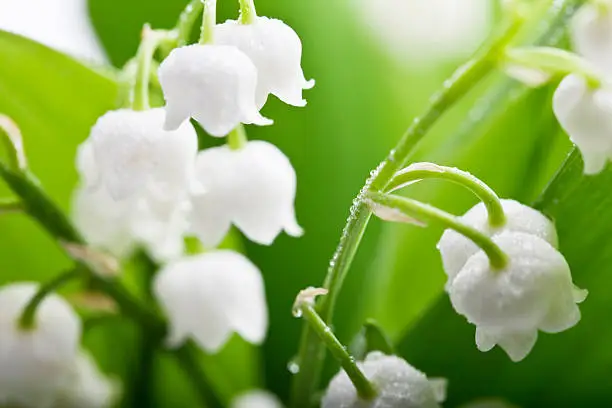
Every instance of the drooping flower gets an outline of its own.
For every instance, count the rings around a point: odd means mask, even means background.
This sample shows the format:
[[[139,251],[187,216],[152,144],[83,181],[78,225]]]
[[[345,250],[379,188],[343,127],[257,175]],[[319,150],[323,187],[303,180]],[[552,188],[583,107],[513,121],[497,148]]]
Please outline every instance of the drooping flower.
[[[479,350],[488,351],[497,344],[505,351],[513,361],[520,361],[530,352],[536,342],[538,330],[550,333],[557,333],[568,329],[577,324],[580,319],[580,311],[577,305],[586,298],[586,291],[579,290],[573,285],[570,269],[562,254],[547,242],[535,235],[518,232],[505,232],[491,238],[505,252],[509,260],[507,266],[500,270],[492,270],[487,257],[483,251],[479,251],[470,258],[452,282],[448,290],[453,307],[470,322],[476,326],[476,343]]]
[[[490,236],[507,231],[522,232],[540,237],[556,248],[558,244],[558,240],[555,226],[551,220],[537,210],[510,199],[502,199],[501,202],[506,218],[505,226],[495,228],[490,226],[488,219],[488,213],[484,204],[480,202],[460,217],[460,221]],[[448,277],[449,284],[464,266],[468,259],[479,251],[479,247],[469,239],[454,230],[446,229],[437,245],[442,258],[444,269]]]
[[[252,390],[244,393],[233,399],[231,404],[231,408],[283,408],[283,406],[279,399],[274,395],[266,391],[260,390]]]
[[[164,110],[159,108],[143,111],[136,111],[125,109],[110,111],[98,119],[92,130],[88,141],[91,145],[99,182],[106,188],[113,199],[122,200],[145,191],[163,197],[170,197],[183,190],[188,189],[193,180],[193,164],[198,147],[197,134],[190,124],[186,123],[172,131],[164,131],[162,127],[164,120]]]
[[[294,203],[296,191],[296,177],[294,169],[286,156],[272,144],[262,141],[251,141],[239,149],[233,150],[227,146],[211,148],[199,153],[196,162],[196,177],[207,193],[193,198],[192,229],[206,246],[215,247],[227,233],[231,223],[235,224],[249,239],[257,243],[269,245],[282,230],[293,236],[298,236],[303,233],[295,218]]]
[[[72,213],[75,224],[90,246],[103,250],[119,258],[127,257],[140,246],[145,248],[152,257],[159,261],[165,261],[179,257],[185,251],[183,238],[188,228],[188,215],[191,208],[187,190],[182,191],[178,185],[174,187],[174,195],[167,195],[147,188],[141,189],[125,199],[117,201],[112,198],[108,190],[98,183],[100,171],[93,154],[91,142],[87,141],[80,146],[77,156],[77,166],[83,183],[73,194]]]
[[[18,323],[23,309],[37,292],[38,287],[37,283],[17,283],[5,286],[0,289],[0,405],[17,405],[26,408],[47,408],[52,406],[58,390],[68,382],[72,362],[77,355],[81,332],[81,325],[77,315],[63,299],[56,295],[49,295],[40,304],[35,314],[33,328],[21,328]]]
[[[154,282],[154,292],[170,321],[170,332],[167,342],[170,347],[179,347],[187,338],[192,338],[204,349],[210,352],[217,352],[225,343],[234,331],[251,343],[260,344],[264,339],[268,324],[263,279],[257,267],[241,254],[227,250],[219,250],[181,259],[167,264],[157,275]]]
[[[612,75],[612,3],[604,7],[602,4],[595,4],[595,2],[586,2],[576,13],[572,19],[571,24],[571,37],[575,50],[601,70],[604,75]]]
[[[263,17],[256,17],[254,22],[246,25],[234,20],[229,20],[215,27],[215,43],[220,45],[235,46],[243,52],[252,60],[258,72],[256,98],[256,103],[259,108],[263,107],[270,93],[286,103],[295,106],[305,106],[306,102],[302,97],[302,90],[314,87],[314,80],[307,81],[301,67],[302,45],[300,39],[293,29],[280,20]]]
[[[273,122],[260,114],[255,102],[258,72],[251,59],[236,47],[220,45],[190,45],[174,49],[161,64],[159,70],[159,78],[166,101],[166,109],[165,129],[177,129],[186,120],[191,117],[198,121],[210,135],[218,137],[224,136],[241,123],[263,125],[268,125]]]
[[[65,387],[60,390],[58,397],[53,408],[109,408],[113,406],[118,395],[119,388],[118,384],[105,376],[99,369],[92,356],[82,350],[72,364],[68,382]]]
[[[553,110],[559,122],[572,141],[579,149],[583,157],[585,174],[596,174],[602,171],[608,161],[612,156],[612,92],[605,85],[601,88],[591,89],[583,77],[576,75],[569,75],[563,79],[555,92],[553,99]]]
[[[441,402],[445,399],[446,389],[446,382],[442,380],[429,380],[426,375],[413,367],[400,357],[385,355],[379,352],[372,352],[367,355],[365,361],[358,363],[359,367],[373,384],[379,394],[372,401],[365,401],[360,399],[354,387],[346,373],[342,370],[332,379],[322,401],[322,408],[439,408]]]

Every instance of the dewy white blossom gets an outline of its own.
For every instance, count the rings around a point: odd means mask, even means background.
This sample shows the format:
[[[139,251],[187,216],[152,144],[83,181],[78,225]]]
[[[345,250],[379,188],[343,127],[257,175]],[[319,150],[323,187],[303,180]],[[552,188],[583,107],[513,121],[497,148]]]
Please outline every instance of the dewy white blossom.
[[[307,81],[301,67],[302,45],[300,39],[293,29],[280,20],[257,16],[252,24],[243,24],[234,20],[229,20],[222,24],[216,26],[214,43],[221,45],[235,46],[247,55],[253,62],[258,71],[256,102],[259,109],[264,106],[269,94],[273,94],[285,103],[296,106],[305,106],[306,102],[302,97],[302,90],[314,87],[314,80]]]
[[[82,350],[72,364],[69,380],[66,385],[59,393],[59,395],[54,405],[54,408],[108,408],[112,407],[118,395],[118,384],[108,378],[100,371],[91,355]]]
[[[206,246],[215,247],[227,233],[231,223],[235,224],[249,239],[257,243],[269,245],[282,230],[293,236],[298,236],[303,233],[295,218],[294,203],[296,191],[296,174],[287,157],[272,144],[262,141],[251,141],[235,151],[226,146],[212,148],[199,152],[196,163],[196,176],[206,193],[193,198],[192,229]]]
[[[558,245],[556,229],[552,221],[538,211],[513,200],[502,199],[501,203],[506,217],[506,224],[502,227],[495,228],[491,227],[488,221],[488,213],[484,204],[480,202],[460,217],[460,221],[490,236],[506,231],[522,232],[535,235],[547,241],[554,247]],[[479,251],[479,247],[469,239],[456,231],[448,229],[443,234],[437,245],[442,258],[444,269],[448,277],[449,285],[468,259]]]
[[[230,406],[232,408],[283,408],[282,404],[278,398],[269,392],[261,390],[252,390],[254,391],[249,391],[240,395],[233,400]]]
[[[255,102],[258,72],[250,58],[236,47],[220,45],[203,45],[195,44],[174,49],[161,64],[159,70],[159,78],[166,101],[166,112],[165,129],[176,129],[186,120],[191,117],[198,121],[211,136],[223,137],[241,123],[263,125],[270,125],[272,121],[261,116]]]
[[[586,298],[586,292],[578,289],[573,285],[570,269],[562,254],[547,242],[534,235],[517,232],[505,232],[491,238],[506,253],[509,259],[508,265],[503,270],[492,270],[486,255],[482,250],[472,256],[454,279],[448,291],[455,310],[476,326],[476,344],[480,351],[488,351],[497,344],[506,352],[513,361],[520,361],[530,352],[536,342],[538,330],[550,333],[557,333],[573,327],[580,319],[580,311],[577,305]]]
[[[377,352],[372,352],[367,355],[365,361],[358,363],[359,367],[373,384],[379,394],[371,401],[364,401],[359,398],[355,389],[346,373],[342,370],[332,379],[322,401],[322,408],[439,408],[440,404],[445,398],[445,381],[437,380],[429,380],[426,375],[410,365],[404,360],[396,356],[390,356]]]
[[[249,342],[259,344],[264,339],[268,323],[263,279],[257,267],[241,254],[227,250],[219,250],[181,259],[167,264],[157,275],[154,282],[154,292],[169,319],[170,325],[170,333],[167,342],[170,347],[178,347],[188,338],[193,338],[201,347],[209,352],[216,352],[224,345],[232,332],[236,332]]]
[[[591,89],[583,77],[576,75],[569,75],[562,80],[553,97],[553,110],[559,122],[572,141],[579,149],[583,157],[585,174],[596,174],[602,171],[606,164],[612,157],[612,90],[605,85],[601,88]]]
[[[594,2],[586,2],[576,13],[571,22],[571,37],[575,50],[581,55],[598,67],[604,75],[612,76],[612,2],[605,6]]]
[[[185,123],[173,131],[164,131],[162,127],[164,120],[164,110],[159,108],[142,111],[136,111],[125,109],[110,111],[98,119],[91,132],[89,139],[98,171],[99,182],[104,185],[115,200],[123,200],[146,189],[155,194],[168,197],[176,194],[177,190],[183,190],[192,183],[194,159],[198,148],[197,135],[190,123]]]
[[[0,288],[0,405],[19,406],[26,408],[46,408],[51,407],[59,389],[67,384],[72,362],[76,357],[81,333],[81,326],[78,316],[65,301],[56,295],[47,296],[38,307],[34,320],[34,327],[27,329],[20,328],[18,321],[24,308],[37,291],[38,285],[34,283],[17,283]]]
[[[187,216],[190,210],[187,193],[178,191],[172,196],[160,197],[164,194],[153,194],[151,190],[145,189],[122,201],[115,201],[99,182],[99,170],[92,151],[91,141],[87,141],[79,147],[77,158],[77,167],[83,183],[74,193],[72,209],[75,224],[90,246],[104,250],[117,257],[124,258],[139,246],[143,246],[157,261],[164,261],[178,257],[183,253],[184,245],[183,238],[188,226]]]

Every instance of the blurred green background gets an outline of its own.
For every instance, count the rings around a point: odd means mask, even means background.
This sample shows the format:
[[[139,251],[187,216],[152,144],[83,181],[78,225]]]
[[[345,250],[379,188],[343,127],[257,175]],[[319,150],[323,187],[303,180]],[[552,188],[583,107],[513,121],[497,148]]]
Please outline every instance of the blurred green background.
[[[353,199],[369,173],[378,164],[433,93],[465,57],[444,55],[424,61],[386,46],[361,12],[357,0],[256,0],[259,14],[283,19],[299,33],[304,46],[303,65],[307,78],[316,78],[317,86],[306,94],[307,108],[290,108],[272,97],[263,113],[276,121],[273,127],[247,129],[251,138],[270,140],[289,156],[298,174],[297,215],[306,233],[300,240],[282,236],[269,248],[244,242],[246,253],[264,272],[271,319],[269,337],[260,351],[235,338],[220,356],[203,356],[203,363],[226,399],[240,390],[265,386],[286,399],[290,377],[287,365],[296,351],[301,324],[290,315],[294,295],[303,287],[321,284]],[[542,338],[525,362],[513,365],[499,349],[485,354],[476,351],[472,326],[452,312],[442,292],[445,278],[435,244],[442,230],[372,222],[341,294],[334,327],[343,342],[350,343],[366,318],[374,318],[388,332],[410,362],[430,375],[449,378],[449,408],[479,397],[500,396],[524,407],[563,407],[608,406],[612,405],[612,325],[606,321],[612,300],[606,292],[612,279],[608,272],[612,254],[610,172],[583,180],[580,159],[576,154],[537,205],[557,220],[562,248],[573,269],[576,284],[592,291],[583,308],[584,322],[567,333]],[[534,203],[572,150],[554,119],[550,105],[553,86],[531,91],[499,75],[487,80],[445,117],[414,155],[414,159],[461,167],[489,183],[502,196]],[[83,64],[24,38],[0,31],[0,111],[12,117],[21,126],[31,167],[49,193],[68,211],[71,192],[76,183],[75,150],[99,115],[115,106],[118,92],[113,70],[89,63]],[[198,407],[192,391],[172,362],[161,354],[145,362],[143,340],[129,323],[116,323],[92,329],[86,336],[86,344],[95,351],[103,368],[127,381],[125,407]],[[172,28],[186,0],[91,0],[87,3],[91,20],[112,65],[119,68],[135,53],[142,25],[148,21],[155,28]],[[25,216],[0,217],[0,280],[5,281],[49,278],[69,264],[55,243]],[[409,188],[408,194],[459,214],[475,202],[473,197],[458,188],[433,181]],[[535,24],[527,38],[550,44],[563,43],[563,29],[578,0],[574,0],[552,25]],[[219,0],[219,21],[237,16],[236,1]],[[499,10],[491,0],[490,25],[495,26]],[[326,379],[338,369],[330,363]]]

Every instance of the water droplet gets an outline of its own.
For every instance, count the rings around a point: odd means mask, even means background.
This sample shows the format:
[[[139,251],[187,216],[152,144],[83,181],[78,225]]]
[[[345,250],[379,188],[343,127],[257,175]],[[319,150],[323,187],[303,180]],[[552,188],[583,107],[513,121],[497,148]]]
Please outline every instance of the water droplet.
[[[300,369],[300,364],[298,363],[299,359],[299,357],[294,357],[288,362],[287,367],[287,368],[290,373],[295,375],[295,374],[299,373]]]

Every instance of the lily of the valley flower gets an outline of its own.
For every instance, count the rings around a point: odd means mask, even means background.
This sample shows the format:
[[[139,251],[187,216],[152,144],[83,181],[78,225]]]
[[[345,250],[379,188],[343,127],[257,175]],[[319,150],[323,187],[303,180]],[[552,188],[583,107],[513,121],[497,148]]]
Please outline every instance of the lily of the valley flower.
[[[595,4],[597,2],[587,2],[578,10],[571,23],[571,38],[576,51],[600,69],[603,74],[608,76],[612,75],[612,1],[609,5]]]
[[[505,226],[495,228],[490,226],[488,215],[485,205],[481,202],[470,209],[459,219],[464,223],[490,236],[508,231],[521,232],[534,235],[545,240],[554,247],[558,245],[556,229],[552,221],[538,211],[513,200],[502,199],[501,202],[506,218]],[[444,269],[448,277],[448,285],[454,279],[470,257],[479,251],[479,247],[469,239],[453,230],[446,229],[437,245],[442,258]]]
[[[196,178],[206,192],[193,198],[192,229],[206,246],[215,247],[227,233],[231,223],[235,224],[249,239],[257,243],[269,245],[282,230],[293,236],[300,236],[302,231],[295,218],[294,203],[296,191],[296,177],[294,169],[286,156],[272,144],[262,141],[250,141],[241,148],[234,150],[226,146],[207,149],[199,153],[196,162]]]
[[[612,91],[604,85],[603,87],[594,89],[590,88],[585,79],[577,75],[569,75],[562,80],[553,97],[553,110],[559,122],[572,141],[579,149],[583,157],[585,174],[596,174],[602,171],[606,164],[612,157]]]
[[[249,391],[240,395],[233,400],[231,404],[231,408],[283,408],[282,404],[278,398],[269,392],[261,390],[252,390],[254,391]]]
[[[169,319],[170,325],[170,332],[167,342],[170,347],[180,346],[187,338],[192,338],[204,349],[210,352],[217,352],[225,343],[234,331],[251,343],[260,344],[264,339],[268,323],[263,281],[260,271],[244,255],[228,250],[220,250],[178,260],[167,264],[157,275],[154,282],[154,292]]]
[[[17,406],[28,408],[50,408],[54,403],[58,390],[66,385],[69,380],[71,365],[77,355],[81,332],[81,326],[78,316],[64,300],[55,295],[50,295],[43,300],[36,312],[33,327],[24,329],[19,326],[19,320],[22,310],[36,293],[39,285],[33,283],[17,283],[0,288],[0,405]]]
[[[118,385],[101,373],[93,357],[82,350],[72,364],[68,382],[64,388],[60,390],[59,395],[53,407],[56,408],[108,408],[112,407],[118,394]]]
[[[123,258],[131,254],[138,246],[143,246],[158,262],[176,258],[182,254],[184,249],[183,237],[188,227],[187,217],[191,208],[187,191],[181,191],[180,187],[186,188],[185,183],[173,186],[174,195],[166,195],[163,191],[146,188],[140,189],[124,200],[117,201],[112,198],[108,190],[94,182],[99,179],[100,171],[94,156],[91,141],[87,141],[80,146],[77,156],[77,168],[81,176],[82,184],[74,193],[72,209],[75,224],[88,243],[93,247],[101,249],[119,258]],[[183,163],[184,168],[190,166]]]
[[[164,122],[164,109],[154,109],[142,111],[124,109],[109,112],[99,118],[92,130],[88,141],[91,145],[100,183],[106,187],[111,196],[116,200],[122,200],[139,193],[146,189],[152,193],[162,196],[172,196],[179,190],[185,189],[192,181],[194,159],[197,152],[197,134],[188,122],[173,131],[164,131],[162,127]]]
[[[485,252],[480,251],[471,256],[452,282],[448,290],[452,304],[456,311],[476,326],[476,344],[480,351],[488,351],[497,344],[506,352],[513,361],[520,361],[530,352],[536,342],[538,330],[550,333],[557,333],[573,327],[580,319],[580,312],[577,304],[585,299],[586,292],[578,289],[573,285],[570,269],[562,254],[547,242],[535,235],[518,232],[505,232],[491,238],[507,255],[509,260],[507,266],[501,270],[492,270]]]
[[[257,16],[251,24],[243,24],[234,20],[229,20],[215,27],[215,44],[237,47],[249,57],[257,69],[258,75],[257,79],[256,102],[259,109],[264,106],[269,94],[275,95],[285,103],[296,106],[305,106],[306,102],[302,97],[302,90],[314,87],[314,80],[307,81],[301,67],[302,45],[300,39],[293,29],[280,20]]]
[[[364,361],[357,364],[379,393],[372,401],[365,401],[359,398],[353,385],[344,371],[340,371],[331,381],[322,401],[322,408],[377,408],[381,407],[390,408],[439,408],[440,404],[445,398],[445,380],[429,380],[426,375],[410,365],[404,360],[396,356],[390,356],[377,352],[370,352]]]
[[[186,120],[191,117],[198,121],[211,136],[223,137],[241,123],[263,125],[268,125],[273,122],[260,114],[255,101],[258,76],[257,69],[249,57],[236,47],[221,45],[198,45],[186,46],[174,49],[161,64],[159,70],[159,78],[166,101],[166,110],[165,129],[175,130]]]

